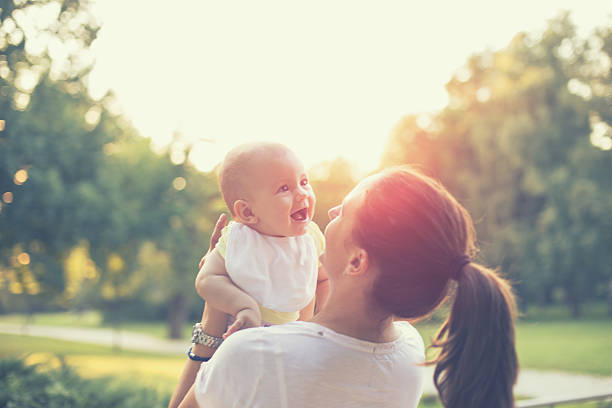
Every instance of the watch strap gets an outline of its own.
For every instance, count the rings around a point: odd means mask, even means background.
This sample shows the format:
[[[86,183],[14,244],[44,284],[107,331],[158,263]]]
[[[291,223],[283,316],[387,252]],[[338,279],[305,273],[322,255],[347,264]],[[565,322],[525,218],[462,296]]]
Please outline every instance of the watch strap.
[[[197,355],[192,352],[193,346],[191,346],[187,351],[187,355],[191,360],[201,362],[205,362],[209,361],[211,357],[202,357]]]

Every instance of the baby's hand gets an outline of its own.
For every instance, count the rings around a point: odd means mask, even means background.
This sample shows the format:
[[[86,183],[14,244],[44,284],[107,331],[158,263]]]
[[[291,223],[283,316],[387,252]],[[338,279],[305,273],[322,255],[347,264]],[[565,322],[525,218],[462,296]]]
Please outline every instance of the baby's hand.
[[[256,311],[250,308],[246,308],[239,311],[236,315],[236,319],[234,323],[228,327],[227,331],[222,336],[224,339],[236,332],[242,329],[253,327],[257,327],[261,326],[261,318],[260,314],[258,310]]]

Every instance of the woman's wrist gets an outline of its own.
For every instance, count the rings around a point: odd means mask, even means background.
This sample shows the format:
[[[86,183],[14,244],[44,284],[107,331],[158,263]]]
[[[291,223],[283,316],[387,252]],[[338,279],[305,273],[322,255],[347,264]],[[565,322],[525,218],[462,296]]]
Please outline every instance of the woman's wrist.
[[[211,357],[214,353],[216,350],[216,348],[212,348],[201,344],[193,344],[191,348],[192,353],[200,357]]]

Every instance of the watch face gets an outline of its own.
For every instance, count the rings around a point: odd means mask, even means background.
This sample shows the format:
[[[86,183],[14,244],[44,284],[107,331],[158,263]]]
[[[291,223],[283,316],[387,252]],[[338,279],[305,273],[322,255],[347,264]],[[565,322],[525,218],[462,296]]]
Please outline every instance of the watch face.
[[[204,333],[201,328],[201,323],[195,323],[192,334],[192,343],[204,345],[211,348],[218,348],[223,341],[222,337],[213,336],[208,334]]]

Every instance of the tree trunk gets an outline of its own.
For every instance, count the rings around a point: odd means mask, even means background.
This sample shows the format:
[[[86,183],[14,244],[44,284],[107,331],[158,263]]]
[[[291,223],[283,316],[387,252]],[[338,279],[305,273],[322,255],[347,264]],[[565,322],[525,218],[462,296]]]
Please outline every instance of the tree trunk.
[[[168,329],[169,337],[173,339],[180,339],[183,335],[182,331],[183,325],[187,318],[188,312],[188,305],[185,296],[181,293],[177,293],[172,296],[170,301],[168,313]]]
[[[573,318],[577,319],[581,317],[582,313],[581,303],[578,299],[580,298],[574,293],[569,292],[568,301],[571,310],[571,314]]]
[[[612,317],[612,279],[611,277],[608,283],[607,299],[608,303],[608,315]]]

